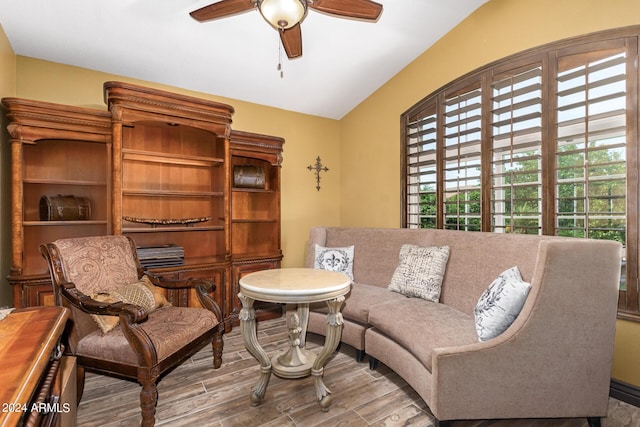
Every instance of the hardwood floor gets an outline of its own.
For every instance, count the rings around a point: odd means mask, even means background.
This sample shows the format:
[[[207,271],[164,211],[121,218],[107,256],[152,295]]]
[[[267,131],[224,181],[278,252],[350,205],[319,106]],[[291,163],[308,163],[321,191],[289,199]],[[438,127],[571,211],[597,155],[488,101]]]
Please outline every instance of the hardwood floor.
[[[284,380],[272,375],[263,404],[253,408],[249,401],[249,391],[257,380],[259,372],[258,364],[245,349],[237,326],[230,334],[226,335],[222,367],[218,371],[212,368],[211,346],[207,346],[188,361],[168,374],[158,385],[159,397],[156,416],[156,426],[205,426],[210,427],[249,426],[281,427],[288,426],[341,426],[348,427],[375,426],[379,427],[412,426],[427,427],[433,425],[433,418],[425,404],[403,380],[381,363],[375,371],[369,370],[368,363],[356,363],[354,350],[344,344],[328,364],[324,379],[327,386],[332,390],[333,404],[328,412],[321,412],[316,400],[311,378]],[[88,373],[83,397],[78,409],[78,426],[134,426],[140,423],[139,396],[140,386],[136,383]],[[585,419],[547,419],[543,420],[459,421],[453,423],[453,427],[587,427]],[[263,347],[270,355],[281,351],[287,340],[284,318],[258,323],[258,337]],[[640,409],[610,398],[609,416],[603,420],[603,427],[625,427],[640,426]],[[310,349],[322,346],[323,337],[310,334],[307,341]]]

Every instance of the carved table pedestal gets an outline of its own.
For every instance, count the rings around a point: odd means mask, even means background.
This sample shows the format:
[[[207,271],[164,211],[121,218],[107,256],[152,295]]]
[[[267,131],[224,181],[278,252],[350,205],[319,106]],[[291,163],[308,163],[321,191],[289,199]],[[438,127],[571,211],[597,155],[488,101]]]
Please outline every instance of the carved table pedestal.
[[[316,393],[322,410],[327,411],[331,403],[330,391],[323,382],[324,367],[340,341],[343,323],[341,308],[344,302],[344,296],[349,292],[351,284],[349,277],[341,273],[317,269],[295,268],[266,270],[252,273],[240,278],[240,292],[238,296],[243,306],[239,316],[242,335],[247,349],[261,364],[261,377],[251,392],[251,401],[254,406],[262,401],[272,372],[281,378],[301,378],[309,375],[313,375]],[[257,340],[254,308],[253,304],[255,300],[287,304],[287,324],[289,331],[289,346],[283,353],[270,359]],[[327,319],[327,332],[323,348],[317,355],[305,348],[305,341],[309,309],[309,303],[326,301],[329,308]]]

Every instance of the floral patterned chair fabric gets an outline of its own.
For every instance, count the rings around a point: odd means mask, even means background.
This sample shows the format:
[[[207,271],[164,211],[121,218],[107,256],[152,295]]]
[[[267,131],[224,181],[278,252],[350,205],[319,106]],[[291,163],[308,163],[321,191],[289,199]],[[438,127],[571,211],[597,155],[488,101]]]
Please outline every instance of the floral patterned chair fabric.
[[[214,369],[221,366],[224,327],[221,310],[209,294],[212,284],[203,280],[170,281],[145,273],[140,265],[134,242],[126,236],[98,236],[92,237],[63,239],[41,246],[41,251],[48,263],[53,284],[56,303],[71,309],[73,321],[67,339],[67,351],[77,358],[78,374],[78,401],[82,396],[85,368],[99,373],[115,375],[139,381],[142,386],[140,397],[143,426],[154,426],[157,397],[156,384],[162,374],[182,362],[200,349],[208,342],[212,342]],[[160,288],[194,288],[203,308],[174,307],[165,300]]]
[[[63,267],[66,279],[75,284],[76,288],[87,295],[102,291],[111,291],[117,288],[138,281],[137,263],[128,239],[124,236],[96,236],[98,237],[64,239],[54,242]]]

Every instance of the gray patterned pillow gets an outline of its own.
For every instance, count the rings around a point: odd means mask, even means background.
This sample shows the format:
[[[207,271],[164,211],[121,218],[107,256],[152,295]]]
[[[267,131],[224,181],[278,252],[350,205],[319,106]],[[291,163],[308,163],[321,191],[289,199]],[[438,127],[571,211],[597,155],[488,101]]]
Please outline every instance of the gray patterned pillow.
[[[449,255],[449,246],[425,247],[415,245],[405,244],[400,248],[399,263],[388,286],[389,290],[400,293],[409,297],[416,297],[435,302],[439,301],[442,283]]]
[[[314,268],[340,272],[345,274],[352,280],[354,279],[353,274],[354,246],[344,247],[324,247],[316,244],[315,249]]]
[[[525,302],[531,286],[528,282],[524,282],[519,271],[518,267],[512,267],[499,275],[489,286],[480,297],[474,310],[474,314],[477,332],[480,341],[485,341],[498,336],[506,330],[513,322],[520,312]]]

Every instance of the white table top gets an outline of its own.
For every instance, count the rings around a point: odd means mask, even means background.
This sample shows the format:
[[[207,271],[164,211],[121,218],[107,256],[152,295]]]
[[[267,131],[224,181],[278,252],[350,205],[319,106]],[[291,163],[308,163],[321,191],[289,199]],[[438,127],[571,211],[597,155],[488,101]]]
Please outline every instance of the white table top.
[[[320,269],[300,268],[283,268],[259,271],[245,275],[239,281],[240,289],[243,294],[256,300],[280,303],[306,303],[324,301],[344,295],[349,292],[351,284],[350,278],[344,274]]]

